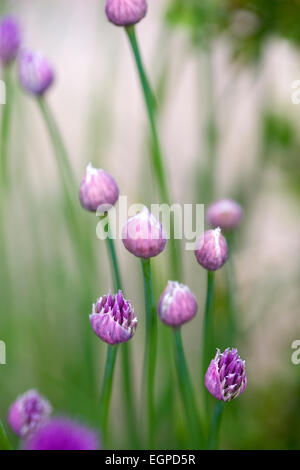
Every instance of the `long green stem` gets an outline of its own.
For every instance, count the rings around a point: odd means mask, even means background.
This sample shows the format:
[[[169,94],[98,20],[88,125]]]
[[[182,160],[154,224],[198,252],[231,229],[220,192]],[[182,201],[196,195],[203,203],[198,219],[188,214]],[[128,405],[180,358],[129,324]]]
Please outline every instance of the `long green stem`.
[[[100,420],[102,432],[103,432],[104,440],[107,438],[107,429],[109,409],[111,397],[112,384],[117,352],[117,346],[113,346],[109,345],[107,349],[107,356],[104,376],[102,388],[100,398]]]
[[[0,450],[12,450],[12,447],[8,438],[2,422],[0,418]]]
[[[146,403],[148,416],[149,436],[149,445],[152,449],[154,445],[155,419],[155,400],[154,396],[155,392],[155,373],[157,349],[157,318],[153,290],[151,268],[150,259],[141,259],[144,283],[146,319],[146,332],[145,345],[144,368],[145,377],[144,384],[146,396]]]
[[[1,184],[2,188],[6,186],[8,181],[7,180],[8,176],[7,171],[8,147],[9,133],[11,120],[12,100],[12,91],[11,82],[10,67],[7,66],[3,68],[3,77],[6,89],[6,104],[1,106],[2,110],[2,114],[0,134],[0,146]]]
[[[225,404],[224,402],[218,400],[215,405],[211,424],[210,434],[208,444],[208,449],[212,450],[218,448],[219,432],[220,430],[221,420]]]
[[[212,316],[213,296],[213,287],[214,273],[210,271],[207,271],[207,289],[205,310],[204,317],[203,332],[202,367],[202,373],[204,377],[210,361],[212,359],[213,331],[213,325],[212,327],[213,320]]]
[[[163,202],[170,205],[171,198],[169,192],[166,181],[167,181],[159,138],[158,136],[155,113],[155,102],[145,70],[141,56],[134,26],[125,27],[135,60],[140,80],[144,98],[149,122],[152,139],[152,150],[151,154],[152,158],[152,164],[158,184],[160,196]],[[181,262],[179,244],[174,238],[174,216],[172,213],[172,218],[170,222],[170,236],[171,252],[170,252],[172,267],[172,276],[180,281],[181,275]]]
[[[134,395],[132,387],[132,376],[130,354],[130,348],[128,343],[125,343],[120,346],[121,350],[122,369],[124,394],[125,409],[127,413],[127,420],[134,443],[137,447],[139,441],[136,429],[136,422],[134,402]],[[123,290],[120,272],[113,238],[112,238],[109,226],[109,222],[107,222],[106,230],[107,234],[106,242],[111,264],[114,288],[116,294],[119,290]]]
[[[186,417],[187,426],[191,436],[191,443],[196,449],[203,443],[203,435],[199,419],[195,397],[192,385],[185,358],[180,329],[174,329],[174,352],[179,385],[184,408]]]

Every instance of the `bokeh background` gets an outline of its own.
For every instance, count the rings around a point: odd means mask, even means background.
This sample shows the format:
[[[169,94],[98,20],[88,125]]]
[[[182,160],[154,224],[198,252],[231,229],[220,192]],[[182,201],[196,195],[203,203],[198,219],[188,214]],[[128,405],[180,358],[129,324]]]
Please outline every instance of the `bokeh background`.
[[[219,347],[237,346],[247,365],[248,387],[245,394],[226,407],[219,446],[226,449],[294,449],[300,447],[300,367],[291,363],[292,341],[300,339],[299,294],[300,269],[299,264],[300,140],[299,135],[300,107],[291,103],[292,83],[300,77],[300,0],[149,0],[149,15],[136,27],[144,59],[157,98],[160,135],[174,202],[208,204],[218,197],[234,197],[243,205],[245,214],[242,224],[235,236],[230,263],[216,274],[215,318]],[[52,148],[44,123],[35,100],[21,91],[14,72],[12,124],[9,141],[9,185],[2,214],[0,324],[0,339],[6,342],[8,364],[0,366],[0,414],[4,422],[8,407],[18,394],[34,386],[52,402],[56,412],[70,415],[98,427],[98,397],[102,379],[106,347],[91,331],[88,320],[92,302],[111,288],[111,277],[105,245],[96,237],[97,217],[83,212],[78,202],[78,217],[87,237],[81,249],[89,268],[80,269],[65,222],[63,197]],[[13,13],[22,25],[24,45],[45,53],[56,69],[56,83],[46,96],[61,129],[79,185],[88,161],[112,173],[129,202],[151,203],[158,200],[149,159],[151,149],[143,100],[132,57],[124,31],[108,23],[104,13],[104,0],[37,0],[1,1],[0,13]],[[158,448],[188,447],[170,351],[170,331],[160,323],[157,386]],[[197,296],[199,307],[197,318],[183,328],[184,343],[195,389],[200,397],[203,386],[200,373],[201,335],[206,283],[205,274],[190,252],[183,252],[185,282]],[[127,297],[133,302],[140,324],[131,345],[137,408],[142,411],[141,389],[144,324],[143,288],[139,263],[118,241],[117,246]],[[112,400],[109,447],[129,448],[118,360]],[[169,277],[167,251],[153,262],[156,296],[160,295]],[[234,344],[229,344],[228,311],[232,307],[236,315]],[[233,283],[234,307],[227,294],[228,282]]]

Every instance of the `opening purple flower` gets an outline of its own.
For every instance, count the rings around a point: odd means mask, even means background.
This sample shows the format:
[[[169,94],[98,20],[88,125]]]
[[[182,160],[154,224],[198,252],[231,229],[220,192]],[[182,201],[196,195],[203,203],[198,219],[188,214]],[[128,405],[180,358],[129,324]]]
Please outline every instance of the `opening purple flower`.
[[[225,402],[227,402],[241,395],[245,390],[247,385],[247,381],[245,365],[245,361],[242,360],[238,354],[237,349],[233,349],[227,348],[222,354],[218,348],[215,358],[211,362],[205,376],[205,385],[208,391],[216,398]]]
[[[95,450],[99,449],[99,442],[97,434],[92,430],[72,420],[64,418],[53,418],[35,432],[31,438],[26,441],[25,446],[26,450]]]
[[[95,334],[106,343],[113,345],[128,341],[134,334],[136,330],[138,321],[134,311],[129,301],[125,300],[121,290],[115,295],[109,294],[99,298],[95,304],[93,304],[93,310],[90,316],[90,321]]]

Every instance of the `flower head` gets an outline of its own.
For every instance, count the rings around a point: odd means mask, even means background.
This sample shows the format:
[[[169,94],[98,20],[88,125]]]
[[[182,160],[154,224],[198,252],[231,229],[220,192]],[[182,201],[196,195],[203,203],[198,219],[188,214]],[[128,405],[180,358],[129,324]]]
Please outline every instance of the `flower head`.
[[[20,55],[18,62],[20,83],[26,91],[32,94],[39,96],[43,95],[49,88],[52,84],[54,80],[54,71],[52,67],[46,58],[39,53],[33,52],[27,50],[23,50]]]
[[[150,213],[145,205],[140,213],[129,219],[123,227],[122,236],[124,247],[130,252],[136,256],[145,259],[157,256],[159,254],[163,251],[166,245],[167,238],[162,226],[158,220]]]
[[[92,314],[90,316],[90,321],[95,334],[106,343],[113,345],[128,341],[134,334],[136,330],[138,321],[134,311],[129,301],[125,300],[121,290],[115,295],[109,294],[99,298],[93,306]]]
[[[100,205],[103,212],[111,207],[117,202],[119,195],[119,189],[115,180],[110,174],[101,169],[94,168],[91,163],[89,163],[82,181],[80,187],[79,195],[82,207],[86,210],[96,212]]]
[[[108,20],[118,26],[129,26],[137,23],[144,18],[147,12],[147,4],[146,0],[107,0],[105,9]]]
[[[242,208],[236,201],[228,199],[223,199],[218,201],[217,201],[210,205],[207,211],[206,217],[209,225],[214,228],[219,227],[223,230],[229,231],[235,229],[239,224],[242,218],[243,213]]]
[[[52,410],[50,403],[35,390],[30,390],[19,396],[11,406],[8,413],[8,422],[13,431],[18,435],[24,437],[33,432],[47,420],[51,414]]]
[[[221,230],[219,227],[215,229],[207,231],[202,235],[198,238],[196,245],[195,255],[198,262],[201,266],[210,271],[214,271],[220,269],[226,261],[228,257],[228,250],[227,243],[221,232]]]
[[[13,61],[16,57],[18,53],[20,47],[21,41],[21,34],[20,27],[18,23],[14,18],[9,16],[4,16],[0,21],[0,61],[4,63],[4,64],[8,64]]]
[[[169,326],[178,327],[192,319],[196,314],[198,306],[195,297],[187,286],[179,283],[176,281],[168,281],[168,285],[162,294],[159,301],[158,308],[158,314],[163,322]]]
[[[211,362],[205,376],[205,385],[208,391],[217,399],[227,402],[241,395],[245,390],[247,385],[247,381],[245,365],[245,361],[242,360],[238,354],[237,349],[233,349],[227,348],[222,354],[218,348],[215,358]]]
[[[52,418],[34,433],[25,443],[26,450],[99,450],[99,442],[97,434],[92,430],[72,420],[64,418]]]

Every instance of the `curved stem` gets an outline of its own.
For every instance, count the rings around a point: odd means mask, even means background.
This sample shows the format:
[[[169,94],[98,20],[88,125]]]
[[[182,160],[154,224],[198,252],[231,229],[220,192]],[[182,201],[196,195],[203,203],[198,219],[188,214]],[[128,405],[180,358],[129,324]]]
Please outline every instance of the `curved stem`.
[[[157,323],[156,308],[154,300],[152,280],[150,259],[141,259],[144,283],[145,304],[146,316],[146,330],[144,364],[144,368],[145,378],[144,382],[148,417],[149,435],[149,445],[151,449],[154,447],[155,415],[155,401],[154,397],[156,358],[157,352]]]
[[[12,450],[12,447],[8,438],[2,422],[0,418],[0,450]]]
[[[194,447],[192,448],[197,448],[203,443],[203,435],[199,419],[195,397],[186,362],[182,341],[181,333],[180,329],[174,329],[173,333],[174,343],[174,352],[179,385],[185,412],[187,425],[189,431],[191,435],[191,442]]]
[[[210,271],[207,271],[207,289],[205,311],[204,315],[203,334],[203,341],[202,364],[202,373],[204,377],[210,361],[212,358],[213,332],[212,321],[213,291],[213,287],[214,273]]]
[[[131,432],[132,437],[135,445],[138,445],[138,438],[136,430],[136,421],[134,403],[134,397],[132,385],[132,378],[130,354],[130,348],[128,343],[124,343],[120,345],[121,351],[122,368],[123,379],[124,395],[125,409],[127,413],[127,419]],[[106,215],[107,219],[107,223],[106,227],[107,235],[106,239],[108,252],[110,258],[111,268],[115,293],[122,289],[123,292],[121,277],[115,247],[114,241],[111,235],[108,216]]]
[[[109,408],[110,404],[113,379],[117,350],[117,346],[113,346],[109,345],[107,349],[107,356],[104,376],[102,388],[100,398],[100,421],[104,439],[106,439],[107,435],[107,428]]]
[[[6,104],[1,106],[3,111],[2,111],[0,143],[0,152],[1,178],[1,182],[2,188],[6,186],[8,181],[7,180],[8,177],[7,172],[8,145],[9,134],[11,120],[12,100],[12,92],[10,70],[10,66],[3,67],[3,77],[6,89],[5,96],[6,94]]]
[[[226,403],[218,400],[215,405],[212,419],[210,433],[208,445],[208,449],[210,450],[217,449],[218,447],[218,443],[219,435],[221,420],[225,404]]]
[[[134,26],[130,26],[125,28],[132,49],[136,64],[141,84],[149,121],[152,140],[152,164],[158,184],[160,196],[163,202],[170,205],[171,198],[169,192],[166,181],[167,181],[166,175],[160,143],[158,135],[155,114],[155,101],[143,63],[140,52],[135,32]],[[179,253],[179,244],[174,238],[174,217],[172,216],[170,227],[170,238],[171,252],[170,252],[173,275],[174,278],[180,280],[181,276],[181,259]]]

